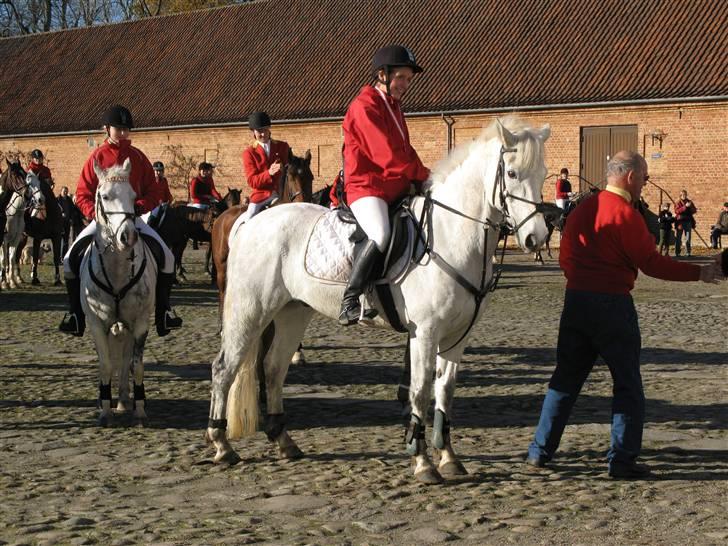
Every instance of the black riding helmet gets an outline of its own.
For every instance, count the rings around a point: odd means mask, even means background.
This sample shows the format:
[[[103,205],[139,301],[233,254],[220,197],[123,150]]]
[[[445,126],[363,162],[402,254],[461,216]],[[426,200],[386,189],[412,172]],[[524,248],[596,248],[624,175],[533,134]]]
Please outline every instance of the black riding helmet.
[[[157,171],[164,171],[165,168],[163,163],[161,161],[157,161],[153,163],[153,169]]]
[[[104,112],[103,119],[103,125],[107,126],[111,126],[119,128],[133,129],[134,127],[132,116],[130,111],[126,107],[119,105],[113,105]]]
[[[267,127],[271,125],[271,120],[267,113],[262,111],[257,111],[249,115],[248,120],[248,125],[251,130],[258,130],[264,127]]]
[[[45,157],[44,156],[41,150],[37,149],[34,149],[31,153],[31,157],[35,159],[42,159]]]
[[[198,170],[212,170],[215,168],[214,167],[211,163],[207,162],[200,162],[198,166]]]
[[[387,88],[387,94],[389,94],[389,75],[392,69],[398,67],[408,67],[412,69],[415,74],[420,73],[424,70],[417,62],[413,52],[407,47],[400,45],[391,45],[380,48],[376,51],[373,58],[373,73],[376,80],[385,84]],[[379,80],[378,73],[379,69],[384,69],[387,76],[386,81]]]

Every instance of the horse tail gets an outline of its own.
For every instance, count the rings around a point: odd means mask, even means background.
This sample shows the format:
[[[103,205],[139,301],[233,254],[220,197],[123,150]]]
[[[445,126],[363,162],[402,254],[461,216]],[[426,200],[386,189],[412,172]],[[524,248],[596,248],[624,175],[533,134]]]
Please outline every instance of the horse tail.
[[[252,435],[257,431],[259,416],[256,365],[259,357],[260,343],[260,338],[256,337],[252,342],[240,362],[236,376],[228,394],[227,403],[227,439],[237,439]]]

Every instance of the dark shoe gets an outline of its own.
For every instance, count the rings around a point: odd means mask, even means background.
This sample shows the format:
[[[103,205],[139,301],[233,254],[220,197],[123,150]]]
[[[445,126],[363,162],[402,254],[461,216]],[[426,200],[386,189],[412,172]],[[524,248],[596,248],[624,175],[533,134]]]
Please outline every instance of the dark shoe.
[[[161,338],[169,334],[171,329],[181,328],[182,324],[182,319],[176,316],[170,305],[170,298],[171,288],[174,281],[174,274],[160,272],[157,281],[156,293],[155,322],[157,333]]]
[[[533,467],[541,468],[545,467],[547,463],[547,459],[541,456],[533,456],[529,455],[525,461],[526,464]]]
[[[85,320],[82,314],[80,320],[75,313],[66,313],[62,321],[59,326],[59,331],[78,337],[82,337],[85,330]]]
[[[609,462],[608,476],[614,479],[642,479],[650,477],[652,474],[648,466],[632,462],[628,463],[615,461]]]
[[[59,331],[78,337],[83,336],[85,329],[85,317],[80,300],[80,278],[74,278],[72,279],[66,279],[66,285],[69,301],[69,312],[65,314],[63,319],[59,327]]]
[[[355,256],[350,279],[344,294],[338,321],[340,325],[345,326],[356,324],[359,320],[362,314],[361,306],[359,298],[364,291],[369,281],[376,262],[381,258],[382,254],[377,247],[374,241],[366,240],[358,254]],[[363,315],[366,318],[374,318],[377,314],[376,309],[366,309]]]

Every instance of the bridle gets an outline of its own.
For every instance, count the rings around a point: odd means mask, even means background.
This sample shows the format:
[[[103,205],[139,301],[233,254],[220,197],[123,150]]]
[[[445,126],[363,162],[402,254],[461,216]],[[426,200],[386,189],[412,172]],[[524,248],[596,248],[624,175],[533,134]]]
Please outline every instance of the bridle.
[[[136,214],[134,210],[130,211],[106,211],[102,200],[97,189],[96,198],[96,217],[104,219],[101,226],[105,233],[106,233],[111,241],[115,241],[119,230],[124,225],[121,221],[115,230],[110,227],[110,221],[109,217],[115,215],[123,215],[125,219],[135,220]],[[113,252],[113,247],[110,241],[102,251],[103,254],[107,249],[111,247]],[[126,180],[122,178],[117,179],[107,179],[112,182]]]
[[[488,236],[491,227],[499,233],[504,224],[515,234],[530,218],[548,209],[548,204],[529,200],[508,192],[505,183],[505,169],[504,154],[517,152],[516,148],[506,148],[501,146],[490,205],[500,211],[503,222],[496,223],[487,217],[483,220],[470,216],[431,197],[431,193],[427,190],[421,215],[418,222],[412,210],[407,210],[417,226],[418,237],[423,244],[424,252],[417,262],[418,264],[426,253],[437,266],[474,296],[475,302],[475,309],[472,319],[462,336],[450,347],[437,353],[439,355],[447,352],[459,344],[467,335],[475,323],[483,300],[488,293],[496,289],[501,273],[500,267],[494,270],[490,279],[486,280]],[[481,225],[484,232],[482,276],[479,289],[438,254],[434,250],[430,242],[433,228],[432,217],[435,205],[451,213]],[[515,220],[508,209],[508,198],[534,205],[534,210],[524,219],[516,224]],[[500,264],[502,267],[507,239],[507,234],[500,259]],[[484,193],[485,210],[488,210],[488,196]],[[497,189],[500,207],[495,206],[496,191]],[[427,233],[423,226],[427,218]]]

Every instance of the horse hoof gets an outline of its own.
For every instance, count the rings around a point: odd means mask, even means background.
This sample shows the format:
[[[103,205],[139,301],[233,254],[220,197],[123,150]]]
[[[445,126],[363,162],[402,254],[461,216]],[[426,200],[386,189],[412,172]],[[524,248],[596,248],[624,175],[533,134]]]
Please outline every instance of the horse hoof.
[[[429,467],[415,474],[415,478],[421,483],[428,485],[435,485],[443,483],[443,478],[436,468]]]
[[[97,423],[99,427],[110,427],[111,425],[111,416],[109,415],[100,415],[98,419]]]
[[[148,419],[145,417],[136,417],[134,420],[134,427],[139,428],[144,428],[146,427],[148,423]]]
[[[449,478],[468,475],[467,471],[460,461],[451,461],[439,466],[438,470],[441,475]]]
[[[218,453],[214,458],[213,461],[215,464],[228,465],[232,466],[237,464],[242,460],[238,454],[233,450],[223,451],[222,453]]]
[[[54,286],[61,286],[64,284],[59,280],[61,279],[56,279],[54,283]]]
[[[289,460],[301,459],[304,455],[302,451],[295,444],[279,448],[279,454],[281,458]]]
[[[306,361],[304,355],[299,351],[298,351],[294,353],[294,354],[291,361],[291,364],[296,365],[305,365]]]
[[[38,278],[33,278],[31,282],[32,285],[39,285],[41,284]]]
[[[208,445],[212,444],[212,439],[210,436],[208,431],[206,429],[203,437],[206,445]]]

